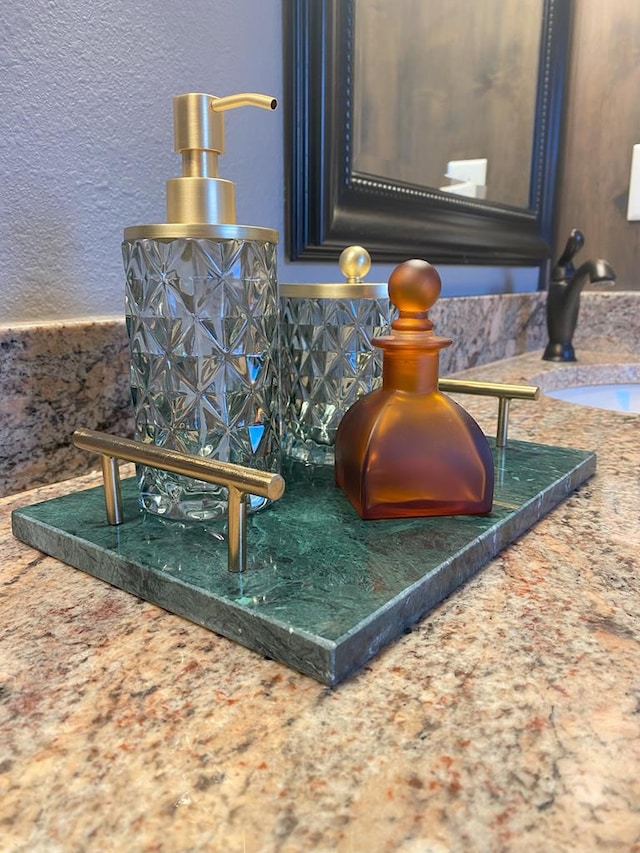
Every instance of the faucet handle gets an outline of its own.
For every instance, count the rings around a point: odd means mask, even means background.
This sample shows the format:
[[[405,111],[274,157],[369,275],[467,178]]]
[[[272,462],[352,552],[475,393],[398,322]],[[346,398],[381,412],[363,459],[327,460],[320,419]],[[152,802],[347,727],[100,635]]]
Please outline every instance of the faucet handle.
[[[577,229],[573,229],[571,231],[563,252],[557,262],[556,267],[566,267],[570,265],[574,257],[583,246],[584,244],[584,237],[581,231]]]

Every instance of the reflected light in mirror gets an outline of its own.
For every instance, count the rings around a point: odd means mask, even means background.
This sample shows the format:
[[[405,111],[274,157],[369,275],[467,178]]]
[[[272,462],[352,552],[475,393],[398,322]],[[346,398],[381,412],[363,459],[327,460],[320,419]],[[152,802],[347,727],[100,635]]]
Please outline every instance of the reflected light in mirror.
[[[472,195],[513,207],[528,208],[534,133],[534,120],[543,11],[543,0],[472,0],[394,0],[386,3],[356,0],[354,83],[354,170],[408,184],[438,188],[447,186],[447,164],[453,160],[487,159],[486,189]]]

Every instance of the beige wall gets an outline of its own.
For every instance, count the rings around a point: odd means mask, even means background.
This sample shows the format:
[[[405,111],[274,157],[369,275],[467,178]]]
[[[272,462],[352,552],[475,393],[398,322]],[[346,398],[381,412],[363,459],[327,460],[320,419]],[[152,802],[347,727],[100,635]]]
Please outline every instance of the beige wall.
[[[578,258],[604,257],[613,265],[618,277],[617,287],[640,289],[640,222],[628,222],[626,218],[632,146],[640,141],[640,0],[575,0],[572,43],[562,156],[558,185],[556,255],[563,247],[571,228],[581,228],[585,237],[585,246]]]

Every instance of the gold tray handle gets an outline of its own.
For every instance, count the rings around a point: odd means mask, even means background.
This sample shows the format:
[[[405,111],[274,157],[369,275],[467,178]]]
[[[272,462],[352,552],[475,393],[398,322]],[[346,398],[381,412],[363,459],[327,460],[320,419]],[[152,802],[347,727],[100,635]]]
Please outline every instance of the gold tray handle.
[[[509,404],[512,399],[529,400],[538,400],[540,396],[540,388],[532,385],[522,385],[484,382],[480,381],[470,381],[440,378],[438,384],[439,390],[446,393],[458,393],[497,397],[499,401],[496,435],[496,446],[500,448],[506,446],[508,429]]]
[[[246,494],[254,494],[276,501],[285,493],[285,482],[281,475],[182,453],[93,430],[79,429],[72,434],[73,444],[78,448],[98,453],[101,457],[107,520],[112,526],[123,523],[122,503],[119,472],[116,459],[145,465],[225,487],[228,491],[228,569],[234,572],[246,570],[246,521],[247,515]]]

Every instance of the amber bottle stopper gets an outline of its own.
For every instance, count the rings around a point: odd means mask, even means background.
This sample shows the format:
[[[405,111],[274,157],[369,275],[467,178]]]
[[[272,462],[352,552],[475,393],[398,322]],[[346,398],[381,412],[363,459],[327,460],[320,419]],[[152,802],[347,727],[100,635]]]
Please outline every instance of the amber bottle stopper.
[[[398,308],[399,316],[392,324],[393,329],[408,331],[429,331],[433,328],[433,324],[428,317],[428,312],[440,295],[441,289],[441,279],[435,267],[425,261],[419,260],[409,260],[395,268],[389,279],[388,288],[390,301]]]
[[[489,445],[479,426],[463,408],[438,390],[438,366],[439,350],[452,344],[450,339],[436,336],[428,313],[440,294],[441,280],[437,270],[424,260],[410,260],[398,266],[389,278],[389,296],[399,313],[388,336],[376,338],[371,342],[383,349],[383,386],[359,399],[346,413],[338,429],[335,446],[335,465],[336,481],[360,516],[366,519],[488,513],[492,506],[494,482],[493,459]]]
[[[449,338],[435,336],[432,331],[434,324],[430,319],[428,312],[437,300],[441,291],[441,279],[435,267],[423,260],[409,260],[396,267],[389,278],[388,287],[389,299],[398,310],[398,316],[391,324],[393,334],[373,340],[374,344],[385,349],[390,346],[415,347],[437,350],[450,346],[452,342]]]

